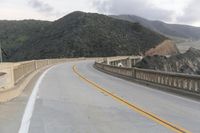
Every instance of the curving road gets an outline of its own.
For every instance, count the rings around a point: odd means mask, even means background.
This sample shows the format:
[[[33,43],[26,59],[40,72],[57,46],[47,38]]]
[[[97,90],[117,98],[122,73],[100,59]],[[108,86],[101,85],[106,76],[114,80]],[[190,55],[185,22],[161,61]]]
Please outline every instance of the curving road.
[[[74,62],[57,65],[48,70],[40,76],[39,81],[35,80],[34,85],[30,85],[29,88],[33,88],[33,91],[25,91],[22,96],[6,104],[0,106],[0,110],[5,110],[0,113],[0,121],[0,133],[16,133],[21,130],[21,133],[91,133],[155,133],[188,132],[200,133],[200,102],[161,91],[117,78],[101,72],[93,68],[93,61],[81,61],[79,62]],[[9,112],[5,112],[14,109],[13,105],[15,105],[15,110],[10,112],[15,119],[6,119],[5,114],[9,117]],[[101,88],[106,90],[104,91],[100,90]],[[74,63],[76,66],[73,70]],[[10,123],[11,128],[8,127]]]

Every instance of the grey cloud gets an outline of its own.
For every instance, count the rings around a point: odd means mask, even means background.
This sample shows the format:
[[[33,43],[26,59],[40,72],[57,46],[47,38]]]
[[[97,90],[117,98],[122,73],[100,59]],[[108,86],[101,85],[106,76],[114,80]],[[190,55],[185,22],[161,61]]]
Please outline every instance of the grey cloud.
[[[148,0],[110,0],[102,2],[101,2],[98,0],[96,0],[93,4],[99,12],[103,13],[112,14],[132,14],[136,15],[150,19],[157,20],[171,21],[172,20],[172,16],[174,12],[173,11],[165,10],[158,8],[149,3]]]
[[[193,0],[193,2],[192,0],[184,10],[184,14],[182,16],[178,16],[177,18],[177,22],[190,23],[192,23],[200,21],[199,12],[200,14],[200,9],[199,4],[200,6],[200,1],[198,0]]]
[[[29,3],[29,5],[36,9],[40,12],[46,12],[44,13],[52,12],[54,10],[53,7],[48,4],[38,0],[31,0],[27,3]]]

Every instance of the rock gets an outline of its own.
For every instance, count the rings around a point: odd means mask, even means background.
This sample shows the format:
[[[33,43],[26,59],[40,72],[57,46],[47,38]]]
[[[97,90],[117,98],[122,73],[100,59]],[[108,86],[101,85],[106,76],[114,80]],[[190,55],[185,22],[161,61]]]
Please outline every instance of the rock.
[[[177,47],[173,41],[171,40],[166,40],[164,41],[158,45],[154,48],[152,48],[146,52],[145,51],[145,56],[161,55],[174,55],[178,53],[179,53],[179,51]]]
[[[144,57],[141,61],[136,64],[136,67],[146,69],[160,70],[161,71],[174,72],[190,74],[200,74],[200,50],[193,48],[191,48],[184,53],[179,53],[175,55],[173,55],[169,57],[158,55],[148,56]]]

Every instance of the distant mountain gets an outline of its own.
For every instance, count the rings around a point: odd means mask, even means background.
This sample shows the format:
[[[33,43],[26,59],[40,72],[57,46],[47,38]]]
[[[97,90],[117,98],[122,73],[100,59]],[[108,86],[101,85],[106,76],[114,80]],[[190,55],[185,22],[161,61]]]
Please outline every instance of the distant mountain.
[[[196,27],[185,25],[173,24],[169,24],[159,21],[154,21],[148,20],[144,18],[133,15],[119,15],[117,16],[113,15],[111,17],[123,20],[126,20],[132,22],[137,22],[141,24],[143,26],[161,34],[165,35],[169,37],[176,38],[182,38],[194,40],[199,40],[200,38],[200,27]]]
[[[47,22],[46,26],[39,26],[37,33],[31,31],[32,34],[25,41],[21,46],[14,50],[9,58],[11,60],[21,60],[36,59],[47,58],[70,57],[75,57],[106,56],[125,55],[129,55],[143,53],[151,48],[155,47],[162,42],[167,39],[167,38],[162,35],[145,28],[139,24],[113,18],[108,16],[92,13],[74,12],[56,21],[51,23]],[[22,31],[25,29],[21,29]]]

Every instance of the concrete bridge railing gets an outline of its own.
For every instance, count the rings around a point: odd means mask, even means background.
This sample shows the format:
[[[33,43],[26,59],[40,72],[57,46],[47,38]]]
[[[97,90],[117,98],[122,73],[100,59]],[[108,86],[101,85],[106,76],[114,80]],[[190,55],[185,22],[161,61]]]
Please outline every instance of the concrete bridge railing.
[[[131,67],[130,68],[135,66],[136,63],[142,59],[142,56],[124,56],[120,58],[114,58],[115,60],[106,59],[110,62],[107,62],[108,65],[116,66],[120,66],[118,65],[121,64],[121,66],[127,67]]]
[[[120,76],[127,77],[133,79],[135,79],[141,81],[145,81],[145,82],[157,85],[164,86],[177,89],[181,91],[187,92],[200,95],[200,76],[196,75],[192,75],[177,73],[171,73],[160,71],[151,70],[145,69],[141,69],[133,67],[132,68],[120,67],[110,65],[100,62],[95,62],[95,67],[106,72]]]
[[[0,102],[5,102],[10,100],[17,96],[22,92],[25,87],[25,85],[22,85],[25,79],[27,79],[27,77],[38,70],[47,66],[50,66],[59,63],[71,61],[82,60],[85,58],[66,58],[64,59],[53,59],[35,60],[22,62],[10,63],[1,63],[0,66]]]
[[[171,73],[156,71],[142,69],[134,68],[135,74],[135,78],[137,79],[146,81],[158,84],[165,86],[176,88],[178,89],[187,91],[200,94],[200,76],[195,75],[191,75],[176,73]]]

